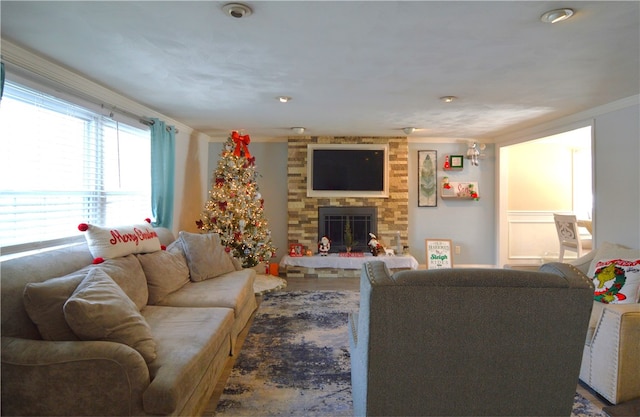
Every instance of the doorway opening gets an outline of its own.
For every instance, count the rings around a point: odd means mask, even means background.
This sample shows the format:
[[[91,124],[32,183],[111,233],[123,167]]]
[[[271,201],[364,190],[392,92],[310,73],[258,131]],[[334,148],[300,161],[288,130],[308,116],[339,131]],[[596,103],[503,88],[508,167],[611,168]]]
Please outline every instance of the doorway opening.
[[[592,146],[592,126],[587,126],[565,132],[520,143],[500,147],[499,181],[500,185],[499,222],[499,264],[535,266],[556,260],[560,249],[552,213],[574,213],[578,218],[593,221]]]

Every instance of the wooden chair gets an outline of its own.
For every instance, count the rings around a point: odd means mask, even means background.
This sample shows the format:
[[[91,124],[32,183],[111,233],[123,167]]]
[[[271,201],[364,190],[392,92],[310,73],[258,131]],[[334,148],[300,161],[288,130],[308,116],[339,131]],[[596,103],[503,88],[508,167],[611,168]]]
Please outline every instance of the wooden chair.
[[[578,224],[576,216],[572,214],[560,214],[554,213],[554,220],[559,241],[559,261],[563,262],[565,250],[568,250],[576,252],[578,258],[589,252],[592,248],[592,239],[590,238],[582,237],[579,233]]]

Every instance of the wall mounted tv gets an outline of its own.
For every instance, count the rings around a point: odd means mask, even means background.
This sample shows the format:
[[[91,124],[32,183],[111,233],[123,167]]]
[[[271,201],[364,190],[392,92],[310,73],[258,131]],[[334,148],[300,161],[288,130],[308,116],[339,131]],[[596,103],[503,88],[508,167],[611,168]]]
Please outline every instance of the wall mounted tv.
[[[309,144],[307,148],[307,196],[312,197],[388,197],[389,193],[388,182],[388,144]]]

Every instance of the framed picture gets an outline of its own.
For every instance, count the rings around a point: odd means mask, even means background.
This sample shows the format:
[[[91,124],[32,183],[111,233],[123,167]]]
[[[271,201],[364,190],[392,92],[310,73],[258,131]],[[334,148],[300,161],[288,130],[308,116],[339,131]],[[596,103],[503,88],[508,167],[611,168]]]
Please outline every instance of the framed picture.
[[[304,246],[301,244],[290,244],[289,247],[289,256],[296,257],[302,257],[304,254]]]
[[[425,239],[426,259],[426,269],[438,269],[451,268],[453,267],[452,248],[452,241],[449,239],[432,239],[429,238]]]
[[[450,165],[451,169],[462,169],[463,167],[463,163],[464,159],[463,155],[451,155],[450,158]]]
[[[436,181],[437,159],[437,151],[433,150],[427,150],[423,151],[418,151],[418,207],[435,207],[437,204],[437,185]]]

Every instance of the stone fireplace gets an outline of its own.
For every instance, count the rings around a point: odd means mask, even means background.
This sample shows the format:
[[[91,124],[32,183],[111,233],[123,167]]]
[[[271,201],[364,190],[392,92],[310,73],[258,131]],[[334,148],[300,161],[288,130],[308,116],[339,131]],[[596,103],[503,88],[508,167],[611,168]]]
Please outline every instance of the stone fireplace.
[[[324,207],[356,209],[354,208],[374,208],[375,212],[370,231],[376,235],[386,245],[392,245],[396,232],[400,232],[401,240],[406,244],[408,237],[408,146],[406,137],[290,137],[288,143],[288,243],[299,243],[316,253],[319,239],[323,234],[319,228],[319,208]],[[324,144],[389,144],[389,197],[384,198],[372,197],[307,197],[307,145],[313,143]],[[333,225],[331,233],[336,233],[332,239],[332,248],[336,246],[335,251],[343,251],[345,246],[335,242],[342,242],[345,229],[341,226],[334,226],[343,230],[335,230]],[[353,236],[360,246],[368,243],[368,237]]]
[[[364,252],[368,251],[369,233],[376,233],[377,227],[377,207],[318,207],[318,236],[327,236],[331,241],[331,246],[330,253],[341,252],[347,251],[345,246],[344,238],[347,222],[352,232],[353,240],[358,243],[352,246],[352,251],[357,252],[361,251]]]

